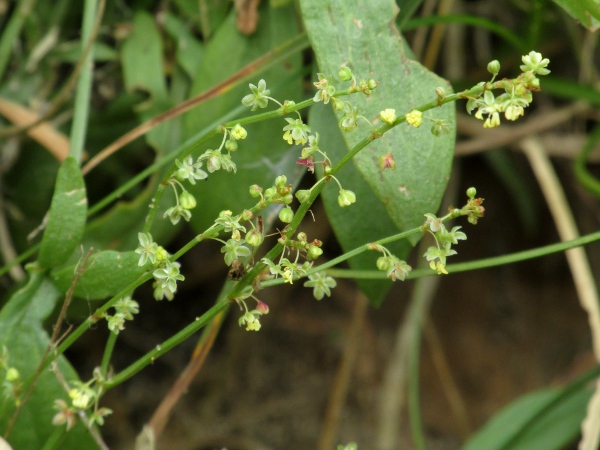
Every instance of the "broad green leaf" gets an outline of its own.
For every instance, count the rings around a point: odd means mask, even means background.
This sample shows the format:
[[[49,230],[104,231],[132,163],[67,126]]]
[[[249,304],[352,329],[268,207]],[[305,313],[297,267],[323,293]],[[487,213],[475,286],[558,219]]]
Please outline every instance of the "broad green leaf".
[[[135,14],[133,22],[133,30],[123,44],[121,52],[121,61],[125,85],[128,91],[138,90],[147,94],[149,98],[136,107],[140,120],[145,121],[172,107],[172,103],[169,98],[164,70],[162,37],[151,14],[139,9]],[[155,127],[146,134],[147,141],[159,153],[166,152],[175,146],[179,139],[178,118]]]
[[[393,0],[370,1],[366,0],[302,0],[301,4],[305,25],[318,61],[320,71],[328,76],[337,75],[340,65],[347,64],[359,80],[373,78],[381,82],[371,97],[356,94],[347,100],[370,121],[378,121],[379,112],[387,108],[393,108],[401,115],[436,98],[435,88],[440,87],[450,91],[448,83],[426,69],[417,62],[408,59],[403,48],[402,39],[394,24],[397,8]],[[423,214],[436,212],[448,181],[453,152],[455,131],[455,107],[449,104],[427,112],[423,116],[446,121],[450,130],[449,134],[436,137],[430,133],[431,123],[426,117],[419,129],[402,124],[375,141],[354,158],[354,163],[379,200],[383,203],[392,220],[402,232],[423,224]],[[361,123],[356,130],[343,135],[349,149],[370,133],[368,125]],[[398,169],[382,171],[379,167],[378,157],[391,152],[395,159]],[[418,241],[418,235],[411,242]]]
[[[557,4],[576,20],[580,22],[585,27],[593,31],[598,29],[600,18],[600,2],[597,0],[552,0]]]
[[[580,431],[580,426],[586,414],[586,406],[593,392],[588,389],[582,389],[559,404],[537,422],[516,442],[510,445],[510,450],[552,450],[562,448],[576,437]],[[502,450],[516,432],[521,429],[521,424],[528,420],[542,410],[560,394],[561,390],[543,390],[528,394],[516,400],[503,409],[488,421],[465,445],[461,450]]]
[[[181,11],[189,19],[197,23],[205,42],[210,40],[225,18],[228,12],[231,8],[230,2],[219,0],[174,0],[174,2]]]
[[[38,262],[41,267],[45,269],[55,267],[66,262],[80,242],[86,221],[87,207],[87,198],[84,180],[77,162],[74,158],[68,157],[62,164],[58,172],[55,189],[49,213],[48,221],[41,244]]]
[[[145,273],[145,269],[138,266],[139,255],[133,251],[127,252],[120,252],[109,250],[95,253],[89,258],[84,271],[80,277],[74,291],[75,296],[91,300],[103,299],[114,295]],[[65,267],[54,269],[50,274],[51,279],[61,292],[65,292],[70,286],[78,265],[70,265]]]
[[[247,125],[248,138],[239,142],[239,149],[231,155],[237,166],[237,173],[221,171],[210,174],[207,180],[188,187],[199,202],[190,220],[195,231],[201,232],[211,225],[221,210],[228,209],[236,213],[255,204],[257,200],[250,197],[248,190],[250,185],[258,184],[264,187],[272,186],[277,175],[287,175],[290,183],[302,172],[295,162],[298,155],[297,148],[294,152],[282,138],[283,128],[288,123],[281,119]],[[192,95],[199,93],[215,85],[238,71],[249,63],[297,34],[293,8],[289,6],[271,9],[265,1],[260,10],[260,22],[255,34],[249,37],[243,35],[236,28],[234,11],[229,15],[208,43],[192,89]],[[244,83],[203,104],[186,114],[185,121],[188,137],[192,135],[215,120],[241,105],[241,99],[250,92],[248,85]],[[298,71],[301,61],[298,55],[279,63],[273,68],[261,74],[252,84],[257,84],[260,78],[264,78],[272,91],[271,96],[282,101],[286,99],[301,101],[301,80]],[[220,136],[199,152],[196,156],[208,148],[218,148],[222,141]],[[253,114],[248,107],[247,114]],[[268,108],[278,107],[270,104]]]
[[[49,336],[41,325],[53,309],[60,294],[52,284],[40,274],[34,274],[25,287],[15,293],[0,313],[0,347],[5,346],[8,352],[8,365],[18,369],[22,381],[32,378],[49,343]],[[69,403],[68,395],[59,382],[55,373],[46,369],[41,373],[31,397],[24,407],[16,422],[8,441],[14,449],[41,449],[56,427],[51,422],[57,411],[53,409],[54,399],[62,399]],[[60,448],[66,450],[98,448],[80,422],[67,435]],[[1,396],[0,401],[0,429],[4,432],[15,409],[14,398]],[[59,357],[57,363],[63,378],[68,382],[80,379],[64,357]]]
[[[397,233],[397,228],[391,220],[384,207],[353,165],[349,165],[346,169],[340,172],[337,177],[343,186],[351,186],[351,190],[355,193],[359,201],[349,207],[340,208],[337,202],[338,185],[331,181],[324,189],[321,196],[328,216],[336,236],[344,251],[349,251],[359,246]],[[330,107],[320,104],[316,104],[311,108],[309,116],[309,124],[314,131],[319,133],[319,146],[334,160],[340,159],[347,151],[337,120]],[[374,306],[378,306],[393,283],[387,280],[357,280],[358,285]],[[350,268],[357,270],[376,270],[376,260],[381,254],[377,252],[367,252],[349,260]],[[406,240],[385,246],[399,258],[405,259],[411,248],[410,243]]]

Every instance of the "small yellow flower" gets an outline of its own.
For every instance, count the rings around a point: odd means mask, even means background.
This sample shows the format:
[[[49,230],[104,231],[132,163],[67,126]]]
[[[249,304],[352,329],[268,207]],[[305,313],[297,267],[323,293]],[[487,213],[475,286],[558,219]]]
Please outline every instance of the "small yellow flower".
[[[408,124],[416,128],[417,128],[421,126],[423,121],[422,119],[423,113],[417,110],[413,110],[408,113],[407,113],[405,117]]]
[[[380,112],[380,117],[382,121],[388,124],[392,124],[396,119],[396,111],[397,110],[388,108]]]
[[[444,274],[448,274],[447,270],[445,269],[445,265],[440,261],[438,260],[437,262],[431,261],[430,264],[430,268],[433,270],[437,270],[438,275]]]

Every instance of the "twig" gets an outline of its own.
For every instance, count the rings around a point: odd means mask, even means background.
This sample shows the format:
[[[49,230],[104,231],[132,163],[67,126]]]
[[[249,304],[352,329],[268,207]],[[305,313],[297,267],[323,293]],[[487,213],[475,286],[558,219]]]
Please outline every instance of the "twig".
[[[330,394],[318,444],[316,450],[331,450],[334,446],[342,410],[347,396],[351,377],[359,347],[360,337],[363,328],[363,324],[368,304],[367,298],[358,289],[356,292],[354,309],[351,321],[346,338],[346,344],[332,384],[332,390]]]
[[[557,176],[538,138],[534,136],[522,140],[521,146],[530,163],[544,195],[561,239],[565,241],[579,237],[577,226]],[[600,362],[600,298],[589,263],[583,248],[575,248],[565,252],[571,271],[581,306],[587,313],[591,331],[593,348],[596,360]],[[582,440],[580,444],[580,450],[592,450],[597,449],[600,442],[600,425],[599,392],[600,383],[597,383],[597,389],[588,407],[588,414],[582,425]]]

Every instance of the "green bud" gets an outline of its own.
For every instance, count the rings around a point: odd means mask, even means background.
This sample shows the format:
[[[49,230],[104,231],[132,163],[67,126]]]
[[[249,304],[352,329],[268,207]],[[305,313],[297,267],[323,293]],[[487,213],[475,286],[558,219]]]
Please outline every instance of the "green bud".
[[[468,187],[467,193],[466,191],[468,197],[472,199],[474,199],[477,193],[476,188],[472,187],[470,187],[469,189]]]
[[[369,79],[367,83],[368,88],[372,90],[373,89],[377,88],[378,84],[379,84],[376,80],[372,79]]]
[[[247,233],[245,237],[245,241],[249,244],[254,247],[257,247],[261,245],[264,240],[262,233],[255,229],[252,229]]]
[[[307,254],[307,258],[310,262],[311,261],[316,259],[323,254],[323,250],[319,247],[316,245],[312,244],[308,246]]]
[[[499,73],[500,68],[500,64],[498,60],[494,60],[489,63],[488,62],[487,68],[488,72],[495,76]]]
[[[378,269],[382,271],[387,271],[390,267],[390,262],[388,257],[384,256],[377,258],[376,264]]]
[[[229,151],[236,151],[238,147],[238,145],[236,141],[230,139],[225,142],[225,149]]]
[[[275,196],[277,195],[277,189],[274,187],[270,187],[265,190],[265,198],[267,199],[271,199]]]
[[[12,367],[11,367],[7,370],[6,377],[6,381],[10,382],[14,382],[18,380],[19,378],[19,372],[16,368]]]
[[[278,215],[281,222],[286,223],[291,223],[294,217],[294,213],[292,209],[288,206],[289,207],[285,207],[280,210]]]
[[[340,111],[344,109],[344,105],[343,101],[335,97],[332,97],[330,100],[333,105],[333,109],[337,111]]]
[[[307,239],[307,237],[306,233],[302,232],[299,232],[297,235],[298,242],[299,241],[305,243],[306,243]]]
[[[241,216],[241,220],[243,221],[247,221],[253,218],[254,217],[253,213],[249,210],[246,209],[242,212]]]
[[[232,138],[236,140],[242,140],[246,138],[247,136],[247,132],[240,124],[236,124],[231,130],[230,133]]]
[[[438,99],[442,100],[446,98],[446,93],[444,88],[442,87],[437,87],[435,90],[436,94],[438,97]]]
[[[262,193],[263,189],[258,185],[255,184],[250,186],[249,191],[251,197],[256,198],[260,197],[260,196]]]
[[[161,262],[167,260],[169,256],[168,252],[161,246],[159,246],[156,251],[156,255],[155,253],[157,263],[158,262]]]
[[[295,195],[298,200],[301,204],[305,202],[309,199],[311,191],[309,190],[298,190]]]
[[[185,209],[190,210],[188,209],[192,209],[197,205],[196,200],[194,196],[187,191],[183,191],[179,198],[181,206]]]
[[[340,189],[337,200],[340,207],[344,207],[349,206],[354,203],[355,203],[356,199],[356,196],[352,191],[348,190]]]
[[[353,74],[350,68],[346,66],[342,66],[339,70],[338,75],[341,81],[349,81],[353,78]]]
[[[285,186],[287,182],[287,177],[284,175],[280,175],[282,176],[278,176],[275,181],[275,185],[278,187],[283,187]]]

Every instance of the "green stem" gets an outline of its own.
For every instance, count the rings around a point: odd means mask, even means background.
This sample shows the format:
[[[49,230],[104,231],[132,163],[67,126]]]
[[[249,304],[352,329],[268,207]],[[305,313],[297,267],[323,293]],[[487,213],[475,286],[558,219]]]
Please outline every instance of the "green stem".
[[[111,331],[108,338],[105,348],[102,360],[101,367],[101,372],[104,377],[107,377],[110,361],[118,335],[118,334]]]
[[[156,346],[154,350],[148,353],[114,376],[103,386],[107,390],[125,381],[153,362],[159,357],[193,335],[202,328],[210,323],[215,316],[229,307],[230,303],[226,298],[221,298],[215,305],[189,325],[174,335],[163,343]]]
[[[83,65],[77,85],[73,121],[71,130],[69,154],[80,163],[82,157],[88,122],[91,92],[93,67],[93,47],[87,55]],[[97,12],[97,0],[85,0],[83,14],[81,44],[83,50],[92,33]]]
[[[21,0],[15,9],[2,34],[0,41],[0,80],[3,78],[12,50],[16,48],[15,43],[20,34],[26,19],[30,14],[36,0]]]

